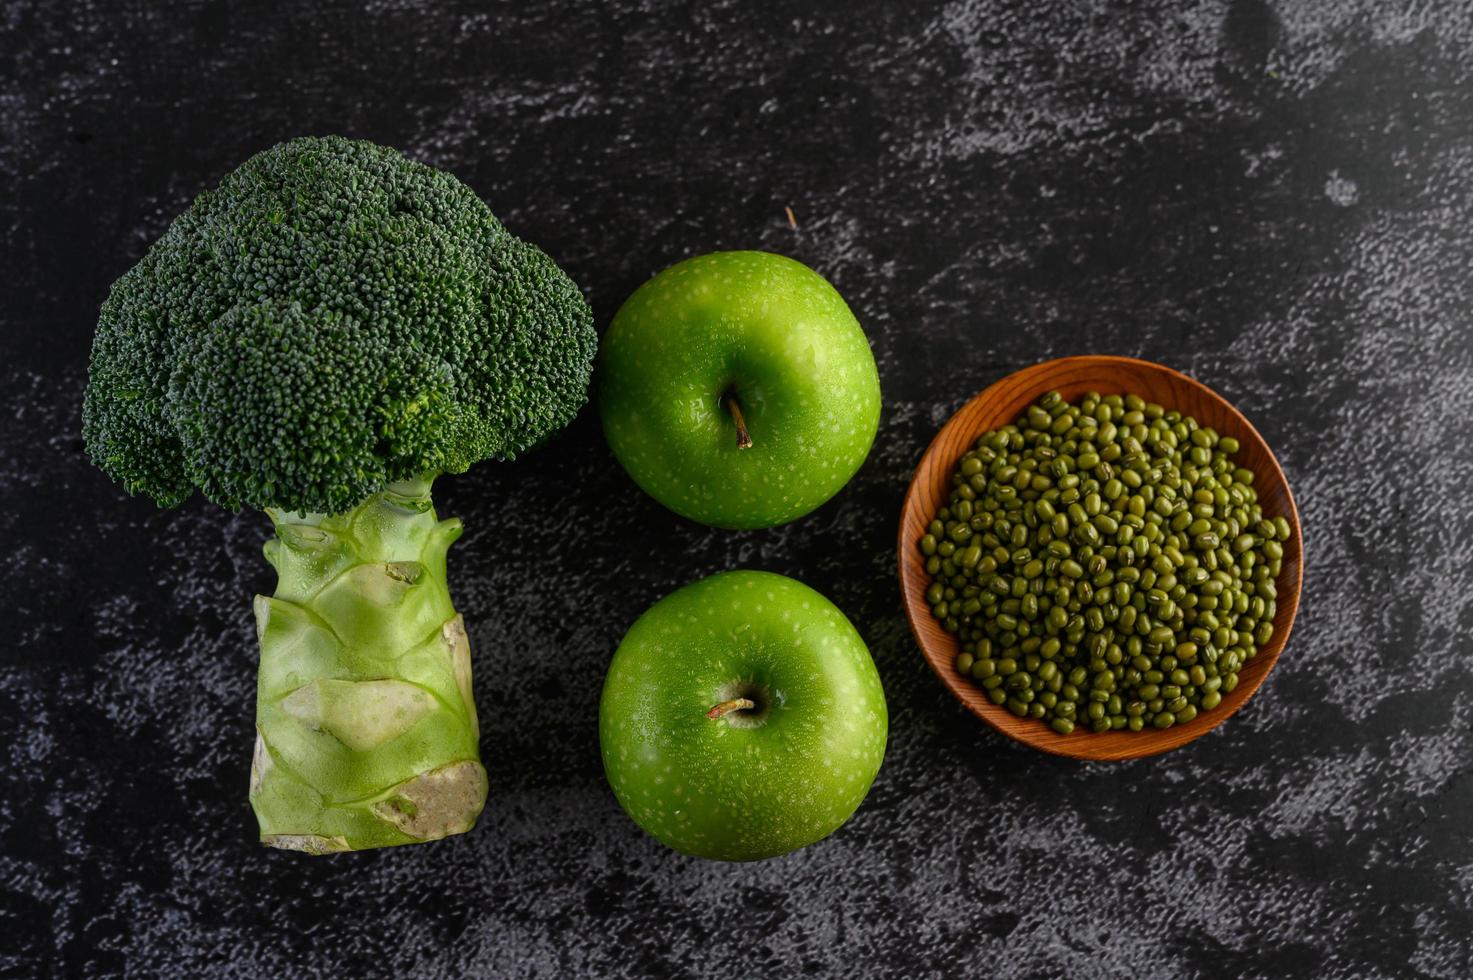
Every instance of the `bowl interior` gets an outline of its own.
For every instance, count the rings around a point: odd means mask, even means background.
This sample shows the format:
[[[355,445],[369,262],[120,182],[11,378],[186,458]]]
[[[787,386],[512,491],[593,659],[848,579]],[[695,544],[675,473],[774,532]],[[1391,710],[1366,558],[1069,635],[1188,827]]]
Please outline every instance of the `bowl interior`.
[[[1162,365],[1124,357],[1082,356],[1044,362],[1009,375],[973,398],[942,428],[918,464],[904,503],[898,545],[900,579],[908,620],[925,657],[947,688],[972,712],[1009,737],[1048,752],[1084,759],[1124,759],[1158,754],[1202,736],[1228,718],[1254,694],[1276,662],[1291,632],[1302,584],[1302,537],[1294,500],[1280,466],[1260,434],[1230,403],[1197,381]],[[918,544],[934,514],[947,502],[956,464],[982,434],[1017,420],[1032,401],[1053,389],[1072,402],[1088,392],[1135,395],[1190,416],[1241,443],[1234,460],[1251,472],[1265,516],[1285,516],[1293,530],[1281,562],[1273,637],[1239,672],[1239,684],[1216,708],[1199,713],[1192,721],[1163,730],[1091,732],[1082,728],[1062,736],[1037,719],[1019,718],[988,700],[982,688],[955,670],[959,644],[932,616],[924,594],[930,582]]]

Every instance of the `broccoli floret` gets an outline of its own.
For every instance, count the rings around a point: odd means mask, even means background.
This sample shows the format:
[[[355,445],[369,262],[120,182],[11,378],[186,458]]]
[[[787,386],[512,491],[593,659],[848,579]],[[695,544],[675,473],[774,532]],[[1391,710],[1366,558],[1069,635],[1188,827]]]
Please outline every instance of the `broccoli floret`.
[[[195,200],[135,267],[116,282],[100,313],[83,416],[84,439],[93,461],[127,488],[171,507],[197,489],[216,504],[296,512],[340,513],[391,483],[428,473],[460,472],[482,458],[512,459],[566,424],[584,401],[596,343],[589,308],[575,284],[541,251],[510,234],[475,193],[454,177],[368,142],[328,137],[295,139],[259,153]]]

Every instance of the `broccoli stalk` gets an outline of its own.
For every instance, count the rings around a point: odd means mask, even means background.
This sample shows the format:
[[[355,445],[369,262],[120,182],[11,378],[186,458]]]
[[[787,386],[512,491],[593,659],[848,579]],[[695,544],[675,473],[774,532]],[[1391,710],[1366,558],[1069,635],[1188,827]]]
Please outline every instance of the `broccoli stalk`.
[[[83,413],[84,439],[93,461],[128,489],[172,507],[197,490],[221,506],[264,510],[277,531],[264,550],[279,576],[275,596],[254,601],[261,654],[250,797],[265,844],[320,854],[431,840],[471,829],[486,799],[466,633],[448,593],[445,556],[462,531],[459,520],[438,520],[430,497],[431,481],[485,458],[512,459],[566,424],[584,401],[596,340],[583,295],[544,253],[508,233],[479,198],[455,178],[370,143],[330,137],[292,140],[254,156],[195,202],[113,288],[100,313]]]
[[[451,604],[446,579],[446,552],[462,531],[459,520],[437,520],[426,480],[395,483],[341,516],[272,514],[277,536],[264,548],[279,577],[275,596],[254,602],[262,656],[257,693],[257,741],[251,770],[250,797],[265,844],[319,853],[410,843],[470,830],[483,806],[488,785],[478,755],[478,728],[471,686],[470,650],[462,621]]]

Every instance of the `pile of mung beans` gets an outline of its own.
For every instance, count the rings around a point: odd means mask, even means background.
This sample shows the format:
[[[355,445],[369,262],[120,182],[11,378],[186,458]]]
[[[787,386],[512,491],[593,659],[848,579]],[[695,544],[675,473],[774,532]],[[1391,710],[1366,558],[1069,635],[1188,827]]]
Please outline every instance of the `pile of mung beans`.
[[[1234,464],[1238,441],[1137,396],[1087,394],[1075,405],[1050,392],[1031,405],[1017,423],[982,435],[957,466],[948,503],[935,515],[919,545],[932,581],[925,596],[936,619],[961,642],[955,668],[981,685],[990,700],[1016,715],[1043,720],[1057,732],[1166,729],[1216,707],[1238,684],[1240,670],[1272,636],[1278,573],[1291,528],[1283,516],[1264,517],[1250,471]]]

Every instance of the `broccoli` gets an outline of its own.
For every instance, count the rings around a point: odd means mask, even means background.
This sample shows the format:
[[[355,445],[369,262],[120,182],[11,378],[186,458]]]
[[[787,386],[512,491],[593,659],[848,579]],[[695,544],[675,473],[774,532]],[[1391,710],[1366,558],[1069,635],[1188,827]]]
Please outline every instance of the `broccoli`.
[[[250,796],[264,844],[319,853],[432,840],[470,829],[486,800],[466,634],[446,588],[446,551],[462,531],[459,520],[438,520],[431,501],[431,481],[487,458],[513,459],[568,423],[585,400],[596,342],[590,310],[579,289],[543,252],[509,233],[476,194],[452,176],[369,142],[326,137],[293,139],[255,155],[196,200],[112,288],[100,311],[83,412],[83,436],[92,461],[127,489],[173,507],[196,490],[222,507],[262,509],[275,525],[264,552],[279,574],[275,595],[254,600],[261,654]]]

